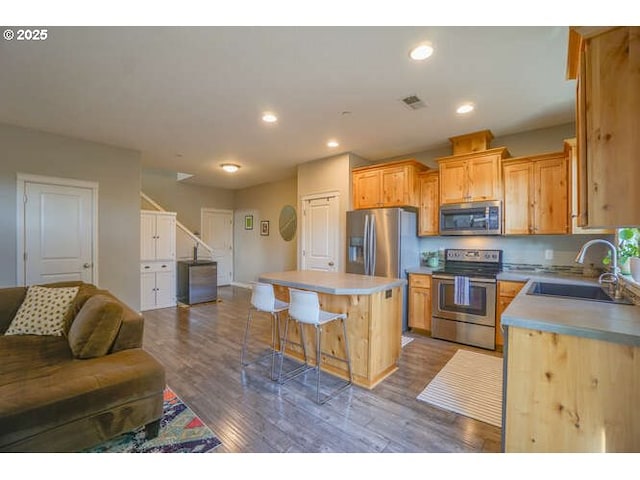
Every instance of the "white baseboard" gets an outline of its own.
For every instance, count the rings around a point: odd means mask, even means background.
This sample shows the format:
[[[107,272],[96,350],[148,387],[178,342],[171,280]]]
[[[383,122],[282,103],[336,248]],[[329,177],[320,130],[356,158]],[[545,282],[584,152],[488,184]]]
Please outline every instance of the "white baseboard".
[[[249,289],[251,288],[250,284],[238,282],[231,282],[232,287],[233,286],[236,286],[242,288]]]

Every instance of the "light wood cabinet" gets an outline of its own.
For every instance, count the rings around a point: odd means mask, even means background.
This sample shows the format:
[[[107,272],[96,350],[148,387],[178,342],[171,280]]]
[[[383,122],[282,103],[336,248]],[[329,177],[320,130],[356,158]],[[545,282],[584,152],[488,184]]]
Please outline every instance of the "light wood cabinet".
[[[504,449],[506,453],[577,453],[640,452],[640,416],[637,411],[640,398],[640,347],[569,335],[510,326],[507,330],[508,343],[506,358],[505,392]]]
[[[352,171],[353,209],[363,209],[389,207],[419,206],[419,193],[418,174],[428,169],[426,166],[412,159],[402,161],[357,168]]]
[[[439,171],[431,171],[419,174],[419,180],[420,202],[418,216],[418,236],[439,235]]]
[[[640,126],[638,114],[640,106],[640,26],[626,27],[573,27],[568,62],[568,78],[576,78],[578,172],[577,225],[593,228],[613,228],[626,225],[640,225],[640,209],[632,207],[640,203],[640,188],[636,187],[640,175]]]
[[[438,158],[440,190],[440,204],[462,203],[478,201],[501,200],[502,195],[501,180],[501,159],[509,157],[508,150],[503,147],[486,150],[482,152],[473,152],[466,154]]]
[[[432,305],[431,300],[431,275],[421,274],[409,274],[409,298],[408,326],[413,329],[418,329],[430,334],[431,330]]]
[[[566,155],[569,163],[570,189],[570,234],[614,234],[616,230],[610,229],[586,228],[582,226],[586,217],[582,212],[585,204],[580,197],[581,188],[580,181],[584,181],[583,176],[579,173],[579,169],[577,151],[577,141],[575,137],[564,141]]]
[[[503,332],[502,330],[501,319],[502,314],[509,305],[527,282],[503,281],[498,281],[498,290],[496,306],[496,317],[495,340],[496,350],[502,351],[504,343]]]
[[[504,234],[569,234],[569,181],[568,160],[565,152],[557,152],[508,160],[504,164],[503,168],[504,188]]]

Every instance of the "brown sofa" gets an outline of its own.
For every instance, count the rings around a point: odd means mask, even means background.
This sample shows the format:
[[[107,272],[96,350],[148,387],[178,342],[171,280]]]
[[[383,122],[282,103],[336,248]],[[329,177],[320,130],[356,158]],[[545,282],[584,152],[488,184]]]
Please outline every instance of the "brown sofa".
[[[63,336],[39,335],[4,335],[28,292],[26,287],[0,288],[0,452],[75,452],[98,444],[117,435],[145,426],[147,438],[157,436],[163,411],[163,393],[165,386],[165,372],[163,366],[142,348],[143,318],[108,292],[79,281],[44,285],[48,287],[78,286],[79,290],[65,318],[65,332]]]

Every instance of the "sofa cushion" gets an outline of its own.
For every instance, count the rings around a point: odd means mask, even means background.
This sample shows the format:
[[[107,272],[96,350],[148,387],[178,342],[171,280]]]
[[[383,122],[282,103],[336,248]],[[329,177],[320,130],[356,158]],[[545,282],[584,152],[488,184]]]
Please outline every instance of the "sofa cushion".
[[[44,335],[63,336],[65,327],[65,317],[80,287],[50,288],[38,286],[29,286],[24,300],[4,335]]]
[[[107,354],[112,346],[122,324],[124,309],[118,302],[106,295],[97,294],[90,297],[84,304],[76,316],[68,332],[68,342],[74,357],[83,359],[99,357]]]

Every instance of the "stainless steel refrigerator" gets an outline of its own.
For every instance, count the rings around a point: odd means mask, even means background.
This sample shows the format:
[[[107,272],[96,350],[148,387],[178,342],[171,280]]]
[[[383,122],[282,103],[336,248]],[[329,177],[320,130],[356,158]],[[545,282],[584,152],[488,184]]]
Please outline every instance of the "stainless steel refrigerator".
[[[417,232],[417,215],[415,211],[399,208],[382,208],[378,209],[347,211],[347,253],[346,272],[384,277],[407,278],[406,269],[420,266],[419,243]],[[408,328],[408,289],[406,285],[403,290],[403,314],[402,329],[404,333]]]

